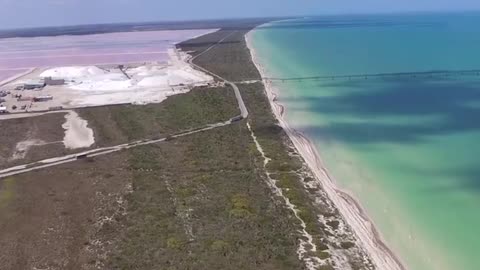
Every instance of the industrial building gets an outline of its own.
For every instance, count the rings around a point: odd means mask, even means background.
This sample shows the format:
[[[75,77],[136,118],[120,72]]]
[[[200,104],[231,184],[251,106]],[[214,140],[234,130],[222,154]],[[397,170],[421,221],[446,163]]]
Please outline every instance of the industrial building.
[[[0,114],[8,113],[7,109],[8,108],[2,105],[1,107],[0,105]]]
[[[46,101],[53,100],[53,96],[47,95],[46,96],[42,96],[34,97],[33,100],[35,102],[42,102]]]
[[[46,85],[44,80],[34,80],[24,83],[23,88],[24,90],[28,90],[41,89],[45,87]]]
[[[33,99],[32,97],[26,96],[18,95],[17,100],[19,102],[32,101]]]
[[[63,79],[58,79],[50,77],[45,77],[44,80],[45,84],[51,86],[56,86],[63,85],[65,84],[65,80]]]

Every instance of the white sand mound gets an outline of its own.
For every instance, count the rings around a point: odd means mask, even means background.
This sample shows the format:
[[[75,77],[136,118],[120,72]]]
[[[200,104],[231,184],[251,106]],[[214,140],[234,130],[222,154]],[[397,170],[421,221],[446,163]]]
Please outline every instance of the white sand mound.
[[[75,90],[88,91],[105,91],[122,90],[126,90],[132,87],[133,84],[131,80],[125,79],[120,79],[112,80],[112,78],[91,78],[93,79],[83,81],[77,84],[71,85],[70,88]]]
[[[213,77],[200,71],[194,69],[186,62],[178,58],[173,49],[169,51],[171,59],[170,64],[159,64],[151,63],[132,68],[126,70],[127,76],[119,68],[111,68],[105,70],[92,66],[87,66],[83,67],[79,66],[61,67],[50,69],[43,72],[39,77],[48,77],[63,78],[67,80],[66,85],[61,88],[56,88],[56,91],[66,91],[65,96],[66,101],[62,104],[75,107],[82,106],[94,106],[98,105],[130,103],[139,104],[154,103],[161,102],[169,96],[187,92],[194,86],[204,85],[214,81]]]
[[[88,122],[80,117],[75,111],[71,111],[65,116],[66,122],[62,126],[65,130],[65,134],[63,142],[66,148],[70,149],[83,148],[89,147],[95,143],[94,134],[92,129],[88,127]]]
[[[68,79],[85,77],[99,75],[106,74],[107,72],[97,67],[93,66],[83,66],[85,67],[77,66],[73,66],[71,67],[60,67],[47,70],[40,74],[40,77],[53,77],[64,78]]]
[[[169,76],[170,85],[189,84],[199,83],[201,82],[210,81],[213,79],[210,75],[203,74],[189,67],[183,67],[185,68],[172,69],[168,71],[168,78]]]
[[[71,102],[71,106],[77,107],[107,104],[119,104],[128,103],[137,104],[160,103],[168,97],[174,95],[185,93],[187,93],[190,89],[186,87],[173,89],[172,87],[145,87],[127,91],[122,90],[116,91],[92,92],[80,98],[75,99]]]
[[[169,81],[167,76],[155,76],[153,77],[147,77],[141,80],[137,85],[143,87],[168,87],[169,85]]]
[[[133,76],[144,76],[142,77],[151,76],[152,74],[163,75],[166,73],[162,71],[166,69],[165,68],[164,66],[139,66],[141,67],[134,68],[127,71],[127,73],[131,74]]]

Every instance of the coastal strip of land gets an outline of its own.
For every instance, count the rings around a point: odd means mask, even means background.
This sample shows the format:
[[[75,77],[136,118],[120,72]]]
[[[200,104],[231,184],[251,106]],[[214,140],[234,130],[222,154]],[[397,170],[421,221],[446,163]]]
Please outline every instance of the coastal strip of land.
[[[396,269],[398,268],[385,268],[383,262],[380,266],[374,267],[369,255],[360,238],[355,236],[349,226],[325,192],[320,181],[313,181],[314,175],[303,158],[298,153],[285,130],[279,126],[279,122],[273,113],[265,89],[264,84],[258,81],[261,77],[253,61],[245,40],[245,36],[251,29],[237,29],[235,35],[228,31],[222,30],[210,35],[203,36],[196,40],[185,42],[179,46],[186,51],[194,48],[193,44],[214,42],[212,40],[224,40],[221,44],[205,53],[201,57],[196,59],[195,64],[222,76],[228,80],[236,82],[245,99],[249,112],[248,126],[264,159],[266,173],[272,184],[279,189],[279,195],[285,198],[286,202],[304,225],[305,239],[309,240],[308,234],[313,237],[305,256],[298,257],[305,262],[308,269]],[[303,243],[300,241],[299,247],[301,255]],[[308,256],[313,253],[319,256]]]
[[[394,252],[387,246],[373,223],[357,200],[349,193],[338,188],[335,183],[334,179],[324,165],[320,154],[317,150],[314,143],[304,134],[292,128],[285,119],[286,108],[278,101],[278,91],[273,85],[271,81],[264,80],[265,89],[273,112],[280,125],[288,135],[288,136],[315,176],[317,181],[321,182],[323,188],[345,219],[369,254],[378,269],[401,270],[406,269],[404,265]],[[246,35],[247,45],[252,55],[252,60],[264,79],[268,77],[260,62],[252,44],[251,32]]]
[[[261,22],[248,20],[235,27],[229,27],[177,44],[177,49],[190,54],[192,66],[214,75],[216,83],[210,86],[198,86],[187,92],[169,97],[161,103],[144,105],[116,105],[75,109],[79,126],[94,132],[94,141],[87,139],[79,150],[64,148],[66,112],[45,114],[27,118],[16,118],[0,121],[1,150],[0,168],[71,155],[74,160],[53,166],[13,174],[0,180],[0,256],[4,269],[92,269],[169,269],[193,269],[332,270],[336,269],[359,270],[388,269],[376,265],[361,239],[354,233],[347,218],[340,212],[295,146],[288,134],[274,114],[263,83],[246,43],[245,35]],[[12,160],[20,142],[40,140],[45,144],[32,146],[23,152],[23,158]],[[196,132],[206,125],[223,122],[230,123]],[[97,151],[104,149],[108,151],[84,156],[85,151]],[[242,97],[243,105],[239,105],[237,95]]]

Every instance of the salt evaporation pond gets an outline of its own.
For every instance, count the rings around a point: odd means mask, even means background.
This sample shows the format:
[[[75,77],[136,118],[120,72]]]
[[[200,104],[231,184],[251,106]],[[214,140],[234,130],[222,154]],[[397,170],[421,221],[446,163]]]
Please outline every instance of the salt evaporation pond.
[[[21,74],[29,70],[27,69],[2,69],[4,70],[0,70],[0,83],[4,82],[5,81],[9,81],[10,78],[14,78],[17,74]]]
[[[480,264],[480,165],[480,76],[475,72],[421,75],[325,79],[274,83],[280,94],[280,102],[286,106],[286,118],[293,127],[306,133],[315,143],[327,167],[340,186],[357,197],[377,226],[388,244],[400,257],[411,270],[476,270]],[[261,27],[252,34],[252,42],[261,63],[270,77],[296,77],[435,71],[480,70],[480,13],[459,14],[442,14],[326,17],[277,22]]]
[[[108,64],[150,62],[148,61],[166,62],[169,58],[167,52],[174,44],[212,31],[213,30],[198,30],[152,31],[99,34],[76,36],[38,37],[28,38],[12,38],[0,39],[0,81],[22,72],[18,69],[28,69],[38,67],[54,67],[63,66]]]

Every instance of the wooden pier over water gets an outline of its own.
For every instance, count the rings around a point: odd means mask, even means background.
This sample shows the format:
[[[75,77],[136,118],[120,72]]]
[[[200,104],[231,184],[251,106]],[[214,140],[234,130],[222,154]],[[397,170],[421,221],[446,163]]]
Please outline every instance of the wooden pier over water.
[[[305,81],[344,80],[357,80],[361,79],[365,80],[374,79],[386,79],[409,78],[447,78],[465,76],[480,76],[480,69],[476,69],[472,70],[441,71],[412,72],[394,73],[361,74],[349,75],[334,75],[330,76],[326,75],[314,76],[298,77],[286,78],[266,77],[262,78],[263,80],[273,82]]]

